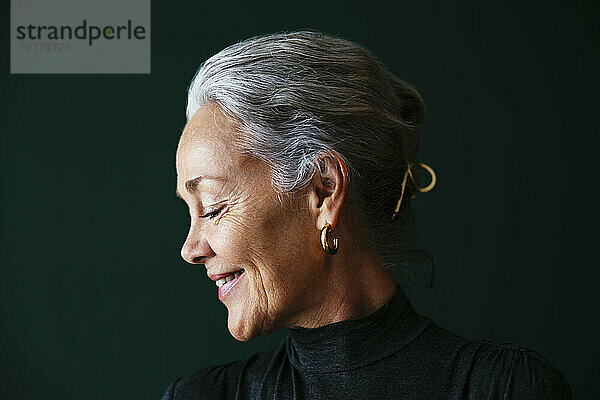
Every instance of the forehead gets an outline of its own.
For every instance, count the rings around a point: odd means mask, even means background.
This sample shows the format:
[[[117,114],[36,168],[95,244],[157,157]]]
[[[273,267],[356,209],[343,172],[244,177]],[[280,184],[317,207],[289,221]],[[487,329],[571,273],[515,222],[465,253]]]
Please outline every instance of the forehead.
[[[195,177],[194,175],[216,175],[226,173],[239,166],[243,159],[241,151],[235,145],[237,135],[235,123],[225,116],[221,111],[219,107],[213,104],[208,104],[199,109],[188,122],[179,141],[176,158],[178,178],[186,180]]]

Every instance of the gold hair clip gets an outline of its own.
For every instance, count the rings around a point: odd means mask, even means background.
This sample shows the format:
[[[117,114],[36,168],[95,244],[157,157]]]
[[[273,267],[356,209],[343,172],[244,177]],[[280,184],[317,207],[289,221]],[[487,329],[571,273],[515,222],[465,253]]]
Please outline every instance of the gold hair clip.
[[[401,194],[400,198],[397,203],[395,210],[392,216],[392,222],[395,219],[400,209],[405,189],[406,182],[409,175],[413,184],[413,185],[418,192],[423,193],[430,191],[434,187],[436,183],[436,177],[435,173],[432,168],[425,164],[416,162],[417,163],[409,163],[406,171],[403,178],[401,189]],[[431,182],[425,187],[419,187],[416,183],[413,175],[411,169],[411,167],[416,164],[428,171],[431,176]],[[416,197],[416,192],[410,197],[412,198]]]

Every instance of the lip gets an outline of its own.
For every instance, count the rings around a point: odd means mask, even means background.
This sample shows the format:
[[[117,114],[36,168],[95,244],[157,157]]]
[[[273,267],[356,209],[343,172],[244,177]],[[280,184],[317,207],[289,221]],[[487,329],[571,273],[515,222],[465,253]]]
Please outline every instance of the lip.
[[[218,296],[219,300],[223,301],[225,297],[240,280],[244,275],[245,273],[245,269],[241,274],[234,279],[226,283],[220,287],[218,289]],[[225,274],[225,276],[230,275],[232,274]]]
[[[236,270],[225,273],[217,274],[208,274],[208,277],[212,280],[216,282],[218,280],[231,275],[239,271],[243,271],[243,269],[239,269],[241,270]]]

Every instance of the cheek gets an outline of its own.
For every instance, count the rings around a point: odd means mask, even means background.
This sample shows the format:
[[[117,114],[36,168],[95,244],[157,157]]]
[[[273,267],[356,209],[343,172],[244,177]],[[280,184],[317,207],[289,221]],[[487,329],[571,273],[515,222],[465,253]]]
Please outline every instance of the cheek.
[[[289,317],[310,302],[312,291],[317,290],[320,277],[315,267],[321,264],[319,258],[321,254],[319,240],[320,232],[310,226],[307,220],[302,218],[298,212],[287,211],[276,201],[269,203],[252,202],[252,207],[241,211],[232,209],[221,218],[218,224],[213,227],[214,236],[211,244],[220,262],[230,267],[234,265],[245,270],[247,283],[245,304],[229,304],[232,318],[247,322],[266,318],[276,324]]]
[[[298,298],[298,292],[303,292],[318,279],[313,267],[319,264],[315,258],[314,242],[318,243],[318,231],[312,238],[310,229],[307,223],[303,221],[300,215],[283,209],[278,204],[267,213],[263,214],[264,218],[254,224],[251,234],[244,240],[248,241],[249,253],[252,257],[251,263],[256,266],[268,297],[272,301],[282,302],[293,301]]]
[[[255,230],[252,225],[252,221],[246,218],[242,218],[236,212],[232,211],[224,215],[212,229],[211,246],[219,259],[228,264],[238,265],[244,269],[249,260],[249,256],[252,252],[253,243],[255,239],[253,233]]]

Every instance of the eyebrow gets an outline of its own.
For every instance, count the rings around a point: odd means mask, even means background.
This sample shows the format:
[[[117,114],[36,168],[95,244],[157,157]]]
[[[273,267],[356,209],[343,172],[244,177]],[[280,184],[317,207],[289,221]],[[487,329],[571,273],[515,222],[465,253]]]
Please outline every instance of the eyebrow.
[[[187,192],[194,194],[197,190],[198,185],[201,180],[206,179],[210,180],[227,181],[224,178],[215,176],[198,176],[198,177],[188,180],[184,185]],[[177,197],[183,200],[183,198],[178,190],[176,188],[175,193]]]

